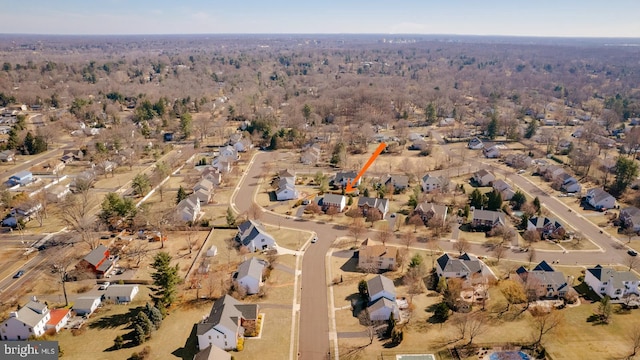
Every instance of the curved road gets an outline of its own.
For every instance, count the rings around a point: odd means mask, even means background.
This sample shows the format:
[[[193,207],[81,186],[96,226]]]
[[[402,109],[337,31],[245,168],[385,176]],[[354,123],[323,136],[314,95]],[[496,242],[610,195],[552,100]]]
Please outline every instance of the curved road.
[[[294,229],[310,231],[318,234],[318,242],[307,246],[303,256],[300,287],[301,295],[298,338],[298,359],[311,360],[330,359],[333,351],[330,346],[329,318],[327,311],[332,314],[328,306],[328,300],[325,258],[334,240],[346,234],[346,228],[337,225],[297,219],[276,214],[263,209],[261,220],[264,224],[280,225]],[[537,251],[536,261],[546,260],[550,262],[559,260],[560,264],[571,265],[624,264],[628,258],[624,244],[616,238],[601,233],[598,227],[580,215],[569,211],[569,207],[541,189],[524,177],[514,174],[506,174],[513,183],[532,196],[537,196],[545,207],[563,221],[579,231],[598,246],[600,250],[569,250],[565,253],[558,251]],[[233,194],[231,198],[231,205],[239,213],[244,213],[250,208],[259,184],[264,163],[281,160],[284,154],[272,152],[261,152],[254,155]],[[450,252],[454,251],[455,240],[443,239],[439,241],[439,248]],[[490,250],[478,244],[471,244],[471,253],[491,256]],[[511,252],[505,258],[527,262],[527,253]],[[475,159],[466,160],[479,168],[486,168],[492,164]],[[453,155],[446,144],[441,144],[446,153]],[[426,248],[425,244],[415,243],[414,248]],[[395,238],[388,242],[400,244],[399,240]],[[370,231],[366,236],[370,236],[375,233]],[[505,174],[502,170],[493,170]]]

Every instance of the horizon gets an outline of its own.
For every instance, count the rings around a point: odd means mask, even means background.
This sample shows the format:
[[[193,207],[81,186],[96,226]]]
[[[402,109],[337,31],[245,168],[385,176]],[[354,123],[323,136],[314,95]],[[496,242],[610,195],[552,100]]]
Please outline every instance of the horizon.
[[[413,0],[401,0],[393,4],[378,0],[371,0],[364,4],[328,0],[321,4],[292,4],[284,0],[277,0],[267,3],[250,0],[235,3],[199,0],[176,3],[166,0],[128,2],[124,0],[107,0],[99,4],[89,3],[78,0],[62,0],[55,2],[34,0],[14,4],[5,10],[3,20],[0,24],[0,34],[13,35],[215,35],[265,34],[296,35],[360,35],[411,36],[418,35],[441,36],[489,36],[575,38],[640,38],[640,23],[634,17],[640,10],[640,3],[632,0],[613,0],[603,7],[601,2],[593,0],[566,0],[562,1],[540,0],[534,3],[505,0],[489,0],[480,4],[471,0],[455,0],[444,3]]]

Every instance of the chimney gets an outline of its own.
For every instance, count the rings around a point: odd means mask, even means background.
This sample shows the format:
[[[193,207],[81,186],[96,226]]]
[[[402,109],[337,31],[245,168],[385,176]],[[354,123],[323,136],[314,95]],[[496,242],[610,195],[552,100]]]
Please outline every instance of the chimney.
[[[31,301],[37,302],[38,301],[36,296],[35,295],[31,297]]]
[[[18,318],[18,312],[10,312],[9,316],[12,318]]]

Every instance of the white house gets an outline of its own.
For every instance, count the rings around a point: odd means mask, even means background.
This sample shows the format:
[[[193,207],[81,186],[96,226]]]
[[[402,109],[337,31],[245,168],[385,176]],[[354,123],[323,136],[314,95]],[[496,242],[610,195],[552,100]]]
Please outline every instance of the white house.
[[[267,265],[265,261],[254,257],[246,260],[239,265],[238,270],[234,277],[238,285],[243,287],[246,290],[247,294],[257,294],[263,283],[263,271]]]
[[[178,216],[182,221],[189,222],[187,221],[195,222],[200,215],[201,208],[200,205],[200,201],[196,194],[191,194],[186,198],[179,202],[176,209]]]
[[[51,319],[51,315],[47,305],[37,300],[35,296],[30,301],[17,311],[10,312],[9,318],[0,325],[0,339],[5,340],[26,340],[32,336],[38,337],[43,335],[46,330],[46,324]]]
[[[597,210],[606,209],[610,209],[615,208],[616,201],[614,197],[605,191],[601,188],[593,188],[588,191],[586,195],[587,202]]]
[[[325,210],[330,207],[334,207],[340,212],[342,212],[346,206],[346,196],[342,195],[332,194],[325,194],[322,200],[321,204],[323,209],[325,209]]]
[[[398,256],[398,252],[396,247],[383,245],[368,245],[368,239],[363,242],[363,245],[359,248],[358,264],[358,268],[366,270],[372,269],[381,270],[391,270],[395,269],[396,263]]]
[[[138,293],[139,289],[138,285],[122,285],[116,284],[108,287],[104,294],[104,299],[112,301],[118,304],[123,303],[128,303],[132,301]]]
[[[203,204],[208,204],[211,200],[213,192],[214,186],[213,182],[207,179],[201,179],[193,188],[193,194],[195,194],[199,202]]]
[[[269,234],[266,231],[263,226],[258,222],[251,219],[240,224],[238,227],[239,232],[236,236],[236,240],[244,246],[246,246],[251,253],[259,250],[264,250],[273,248],[277,245],[274,238]]]
[[[196,325],[196,332],[198,343],[198,349],[203,350],[210,346],[214,346],[226,350],[231,350],[237,348],[238,340],[244,337],[244,326],[250,322],[256,323],[259,309],[257,304],[244,304],[228,295],[224,295],[215,301],[208,317]]]
[[[497,180],[493,181],[492,187],[501,194],[501,197],[503,201],[507,201],[511,200],[515,192],[510,185],[503,180],[498,179],[500,180]]]
[[[232,146],[227,146],[221,149],[220,150],[220,156],[224,157],[228,157],[231,159],[235,160],[239,159],[238,151]]]
[[[66,308],[59,309],[50,309],[50,318],[47,322],[45,326],[46,330],[53,329],[57,334],[67,323],[71,316],[71,310]]]
[[[232,166],[235,161],[235,158],[228,156],[222,156],[222,155],[217,157],[212,160],[212,166],[215,167],[219,171],[223,173],[227,173],[231,171]]]
[[[279,175],[278,187],[276,191],[276,199],[279,201],[290,200],[297,199],[299,195],[295,187],[296,176],[294,171],[289,170],[283,170]]]
[[[391,313],[393,313],[396,320],[400,319],[399,309],[396,300],[396,293],[393,281],[386,277],[381,275],[378,275],[367,281],[367,288],[369,296],[369,301],[368,310],[371,321],[384,321],[389,319]]]
[[[457,258],[451,256],[446,253],[436,260],[436,272],[439,277],[443,277],[447,279],[452,278],[459,278],[471,283],[483,282],[485,277],[489,276],[493,277],[490,270],[476,257],[465,253]]]
[[[639,295],[640,294],[638,286],[640,281],[636,275],[629,271],[616,271],[615,269],[605,268],[597,264],[594,268],[588,268],[585,273],[584,282],[599,295],[603,297],[607,295],[612,299],[618,299],[633,294]]]
[[[629,228],[633,228],[634,231],[640,231],[640,209],[633,207],[627,207],[620,210],[619,218],[623,223],[625,227]]]
[[[82,316],[89,316],[100,306],[101,302],[101,296],[83,296],[75,300],[73,304],[73,309],[77,315]]]
[[[484,146],[483,142],[477,137],[475,137],[468,142],[468,148],[474,150],[478,150],[483,148]]]
[[[484,148],[483,150],[483,153],[486,158],[496,158],[500,157],[500,149],[495,145],[492,146],[488,148]]]
[[[427,174],[422,177],[421,184],[423,192],[429,192],[441,190],[442,191],[446,191],[449,183],[448,179],[442,176],[434,176]]]
[[[49,188],[46,193],[47,199],[48,201],[55,202],[59,201],[63,199],[69,194],[71,193],[70,188],[67,186],[60,185]]]
[[[348,171],[346,172],[338,172],[334,178],[331,182],[331,185],[335,186],[344,187],[348,184],[346,183],[352,183],[352,186],[355,187],[359,186],[361,182],[361,178],[357,178],[359,179],[354,183],[351,182],[357,177],[357,172],[355,171]]]

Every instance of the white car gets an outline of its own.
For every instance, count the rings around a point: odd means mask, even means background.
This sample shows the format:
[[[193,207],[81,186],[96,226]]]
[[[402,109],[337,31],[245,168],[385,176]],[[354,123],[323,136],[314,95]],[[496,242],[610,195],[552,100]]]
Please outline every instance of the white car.
[[[99,290],[105,290],[109,287],[110,283],[111,282],[105,282],[100,285]]]
[[[311,243],[316,243],[318,239],[317,236],[314,236],[311,241]]]

